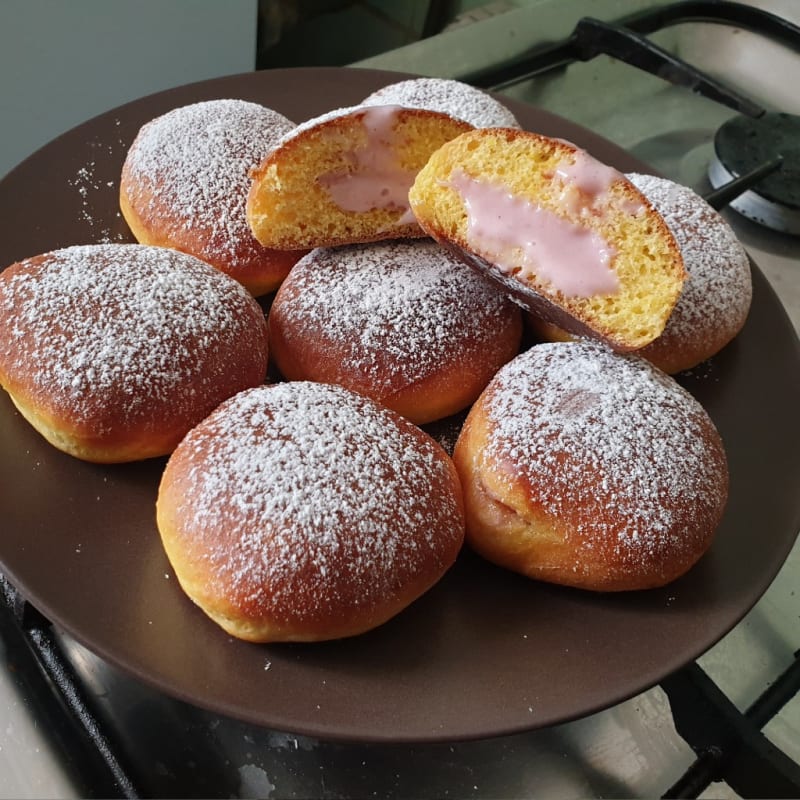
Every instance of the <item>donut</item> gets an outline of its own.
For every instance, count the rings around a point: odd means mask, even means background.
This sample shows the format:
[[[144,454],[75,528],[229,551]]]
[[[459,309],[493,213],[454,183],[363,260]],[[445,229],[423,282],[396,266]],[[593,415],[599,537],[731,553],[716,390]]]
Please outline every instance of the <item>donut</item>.
[[[254,169],[246,209],[248,224],[256,239],[266,247],[290,250],[424,236],[409,209],[407,194],[417,172],[437,147],[473,126],[440,112],[389,105],[336,109],[299,125]]]
[[[536,344],[501,369],[471,409],[454,448],[453,458],[463,487],[468,544],[487,560],[534,579],[592,591],[630,591],[664,586],[687,572],[708,551],[725,509],[728,491],[727,459],[720,435],[703,407],[672,378],[638,355],[617,354],[598,342],[580,341]]]
[[[270,354],[276,367],[285,378],[339,384],[376,400],[420,425],[458,412],[475,400],[499,367],[518,353],[522,331],[521,310],[499,291],[429,239],[315,249],[299,261],[277,293],[269,315]]]
[[[249,389],[225,402],[182,440],[166,464],[157,497],[157,523],[165,551],[184,592],[202,611],[233,637],[256,642],[329,640],[358,635],[387,622],[436,584],[454,562],[464,540],[464,517],[459,482],[449,456],[432,438],[397,414],[341,387],[307,382],[285,382]]]
[[[439,111],[465,121],[477,128],[494,127],[521,127],[513,112],[501,102],[486,92],[457,80],[432,77],[422,77],[392,83],[370,94],[362,101],[362,105],[395,105]]]
[[[725,219],[700,196],[691,189],[664,178],[632,172],[627,176],[648,198],[669,226],[680,248],[688,279],[662,334],[637,353],[669,374],[690,370],[718,353],[738,335],[747,319],[752,299],[752,285],[750,265],[746,251]],[[561,341],[571,338],[563,331],[532,316],[526,319],[538,337],[545,340]]]
[[[530,312],[574,334],[593,337],[622,353],[642,348],[661,333],[682,289],[685,273],[677,243],[662,217],[626,177],[570,143],[517,129],[473,129],[440,147],[418,174],[408,196],[418,223],[428,234],[491,279]]]
[[[120,209],[138,243],[174,248],[196,256],[239,281],[256,297],[276,289],[300,254],[264,248],[252,236],[246,221],[245,206],[250,184],[249,170],[257,166],[283,135],[294,128],[294,124],[278,112],[255,103],[231,98],[196,103],[174,109],[146,123],[139,131],[124,160],[120,184]]]
[[[261,307],[240,284],[199,259],[174,250],[134,244],[75,245],[17,262],[0,273],[0,383],[25,419],[56,448],[83,460],[108,463],[138,460],[168,454],[192,427],[229,396],[265,381],[268,354],[266,321]]]
[[[692,190],[667,179],[636,173],[627,176],[643,192],[666,221],[679,245],[689,278],[661,336],[645,347],[640,354],[667,372],[672,374],[691,369],[715,355],[734,339],[744,326],[752,301],[752,279],[748,255],[727,221],[701,197]]]

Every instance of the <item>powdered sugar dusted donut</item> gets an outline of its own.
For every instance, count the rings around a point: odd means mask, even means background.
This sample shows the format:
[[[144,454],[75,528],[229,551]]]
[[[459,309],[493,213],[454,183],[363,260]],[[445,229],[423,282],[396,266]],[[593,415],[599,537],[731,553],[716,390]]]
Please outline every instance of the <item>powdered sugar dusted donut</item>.
[[[245,207],[250,184],[249,171],[259,164],[294,124],[276,111],[254,103],[233,99],[221,99],[197,103],[174,109],[143,126],[128,152],[121,176],[120,201],[122,213],[139,243],[171,247],[195,255],[238,280],[256,296],[275,289],[300,255],[262,247],[252,235],[246,222]]]
[[[648,199],[664,219],[677,242],[688,277],[677,302],[660,336],[637,353],[671,375],[692,368],[718,353],[737,336],[747,319],[752,299],[751,269],[746,251],[725,219],[701,197],[691,189],[661,177],[635,173],[627,176]],[[570,338],[564,331],[537,318],[529,318],[528,322],[533,330],[544,339],[562,341]]]
[[[689,278],[661,336],[639,353],[667,372],[674,373],[689,369],[713,356],[734,339],[746,322],[752,299],[751,269],[746,251],[725,219],[702,198],[689,188],[663,178],[641,174],[631,174],[627,177],[644,193],[666,221],[679,245]]]
[[[612,591],[641,589],[666,585],[687,571],[708,550],[726,505],[728,484],[727,462],[720,436],[703,407],[675,381],[641,357],[615,354],[595,342],[579,341],[535,345],[501,370],[471,410],[453,452],[464,491],[468,543],[487,559],[533,578],[587,589]]]
[[[448,455],[430,437],[401,417],[363,397],[339,387],[302,382],[264,386],[242,393],[226,402],[188,435],[169,459],[158,494],[157,519],[164,546],[183,590],[229,634],[251,641],[308,641],[338,638],[362,633],[393,617],[437,582],[454,562],[463,541],[463,509],[457,476]]]
[[[340,384],[375,399],[417,423],[429,422],[459,411],[474,401],[499,367],[518,353],[522,327],[520,309],[465,265],[428,240],[314,250],[298,262],[278,292],[270,312],[269,323],[272,357],[283,375],[292,380],[310,380]]]
[[[172,250],[139,245],[110,244],[69,247],[13,264],[0,274],[0,383],[29,422],[54,446],[79,458],[100,462],[127,461],[168,454],[186,433],[227,397],[264,381],[267,363],[267,333],[263,310],[241,285],[194,257]]]
[[[515,116],[506,106],[489,94],[475,87],[453,79],[433,78],[416,78],[390,84],[372,93],[363,101],[363,105],[395,105],[439,111],[463,120],[478,128],[489,127],[521,127]]]

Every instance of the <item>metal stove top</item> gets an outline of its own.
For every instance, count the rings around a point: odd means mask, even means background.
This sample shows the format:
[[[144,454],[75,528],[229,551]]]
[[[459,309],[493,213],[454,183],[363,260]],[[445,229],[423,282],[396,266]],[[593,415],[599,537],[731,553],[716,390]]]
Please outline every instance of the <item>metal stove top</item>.
[[[767,758],[763,743],[729,715],[737,709],[757,718],[768,740],[784,753],[795,778],[800,780],[800,698],[795,698],[800,628],[800,544],[796,546],[769,591],[740,624],[694,665],[661,685],[609,710],[554,728],[486,741],[418,746],[358,745],[325,742],[252,727],[172,700],[125,677],[74,642],[52,630],[4,584],[6,603],[17,607],[19,624],[3,623],[2,637],[11,671],[0,669],[0,712],[0,774],[9,780],[0,797],[162,796],[251,797],[549,797],[740,796],[726,781],[709,783],[705,768],[715,760],[713,746],[700,760],[677,728],[698,711],[701,719],[744,739],[755,754],[741,761],[749,766]],[[587,62],[560,67],[503,89],[509,96],[540,106],[575,121],[616,142],[665,175],[703,192],[710,189],[706,175],[714,131],[735,112],[604,55]],[[543,0],[355,65],[466,79],[532,47],[566,39],[581,15],[613,20],[655,3],[608,0]],[[796,328],[800,328],[800,239],[772,233],[727,210],[726,216],[782,300]],[[709,60],[698,25],[660,31],[651,38],[669,50]],[[40,684],[40,664],[63,691],[51,694]],[[743,793],[763,795],[733,770],[730,778]],[[745,86],[771,108],[778,102],[760,87]],[[800,54],[789,61],[800,71]],[[728,52],[718,43],[720,58]]]

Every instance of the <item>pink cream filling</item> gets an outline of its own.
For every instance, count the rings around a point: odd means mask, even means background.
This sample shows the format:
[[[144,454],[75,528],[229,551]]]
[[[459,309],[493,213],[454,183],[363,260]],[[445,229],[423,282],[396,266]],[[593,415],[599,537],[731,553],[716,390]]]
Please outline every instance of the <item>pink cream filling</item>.
[[[342,210],[361,213],[377,209],[392,208],[407,209],[397,224],[403,224],[415,221],[408,203],[408,192],[415,179],[414,173],[403,169],[397,165],[393,150],[394,124],[400,106],[376,106],[364,109],[362,121],[367,133],[367,145],[348,152],[347,157],[352,165],[352,171],[342,172],[332,172],[319,177],[318,181],[326,188],[335,204]]]
[[[617,170],[595,159],[583,150],[576,150],[575,159],[572,163],[562,163],[556,169],[556,174],[564,180],[568,181],[574,185],[593,202],[606,194],[613,183],[623,177]]]
[[[619,180],[626,180],[625,176],[616,169],[597,160],[584,150],[576,149],[573,162],[560,164],[556,169],[555,174],[563,183],[564,187],[562,197],[572,212],[577,213],[591,209],[598,201],[604,199],[613,183]],[[624,211],[634,216],[644,211],[644,204],[627,198],[622,201],[621,207]]]
[[[587,297],[599,294],[613,294],[619,290],[619,280],[610,265],[616,253],[615,248],[591,228],[575,223],[523,198],[516,197],[501,185],[473,179],[458,170],[451,177],[449,185],[458,191],[464,202],[468,213],[467,238],[470,247],[479,255],[491,261],[504,273],[513,274],[523,281],[534,276],[565,296]],[[585,207],[588,200],[591,205],[618,176],[617,171],[603,172],[588,161],[581,165],[580,160],[558,173],[581,191],[571,201]]]

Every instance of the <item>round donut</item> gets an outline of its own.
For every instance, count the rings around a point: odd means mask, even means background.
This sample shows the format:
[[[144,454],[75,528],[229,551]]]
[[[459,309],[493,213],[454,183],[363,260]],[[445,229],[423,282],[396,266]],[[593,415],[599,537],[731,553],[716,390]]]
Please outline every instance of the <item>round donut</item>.
[[[420,425],[458,412],[475,400],[499,367],[518,353],[522,331],[521,310],[462,263],[429,240],[396,242],[313,250],[296,265],[276,295],[269,317],[270,351],[275,365],[286,378],[339,384],[374,399]]]
[[[460,486],[450,458],[434,440],[408,421],[362,396],[336,386],[295,381],[258,387],[231,398],[188,434],[169,459],[159,489],[156,517],[165,550],[183,590],[206,614],[232,636],[251,641],[316,641],[357,635],[386,622],[435,585],[453,563],[463,543],[464,523]]]
[[[395,82],[373,92],[362,101],[362,105],[397,105],[409,108],[418,108],[442,112],[467,122],[477,128],[492,127],[521,127],[513,112],[490,94],[470,85],[457,80],[431,77],[424,77]]]
[[[196,256],[239,281],[255,296],[275,290],[301,254],[265,248],[256,241],[247,224],[245,208],[250,185],[249,171],[260,163],[283,136],[296,126],[278,112],[258,104],[234,99],[221,99],[201,102],[177,108],[150,121],[141,128],[127,154],[122,171],[120,187],[120,205],[123,216],[139,243],[175,248]]]
[[[266,323],[262,309],[240,284],[198,259],[178,251],[135,244],[99,244],[64,248],[15,263],[0,274],[0,382],[24,417],[54,446],[78,458],[98,462],[123,462],[168,454],[186,433],[227,397],[264,381],[268,359]]]
[[[709,548],[727,503],[728,475],[726,456],[720,436],[704,408],[673,379],[641,357],[616,354],[596,342],[582,341],[537,344],[504,367],[472,408],[454,448],[453,457],[463,486],[468,544],[488,560],[535,579],[596,591],[636,590],[664,586],[688,571]]]
[[[727,221],[701,197],[689,188],[656,176],[634,173],[627,176],[648,198],[667,223],[679,245],[689,277],[662,335],[638,353],[666,372],[674,374],[694,367],[715,355],[734,339],[745,324],[752,301],[751,271],[748,255]]]
[[[627,177],[648,199],[665,220],[679,247],[688,276],[677,302],[660,336],[637,353],[670,375],[691,369],[715,355],[734,339],[745,324],[752,300],[752,288],[750,264],[746,251],[725,219],[701,197],[689,188],[664,178],[631,172]],[[564,341],[570,337],[564,331],[537,318],[526,319],[537,334],[545,340]]]

